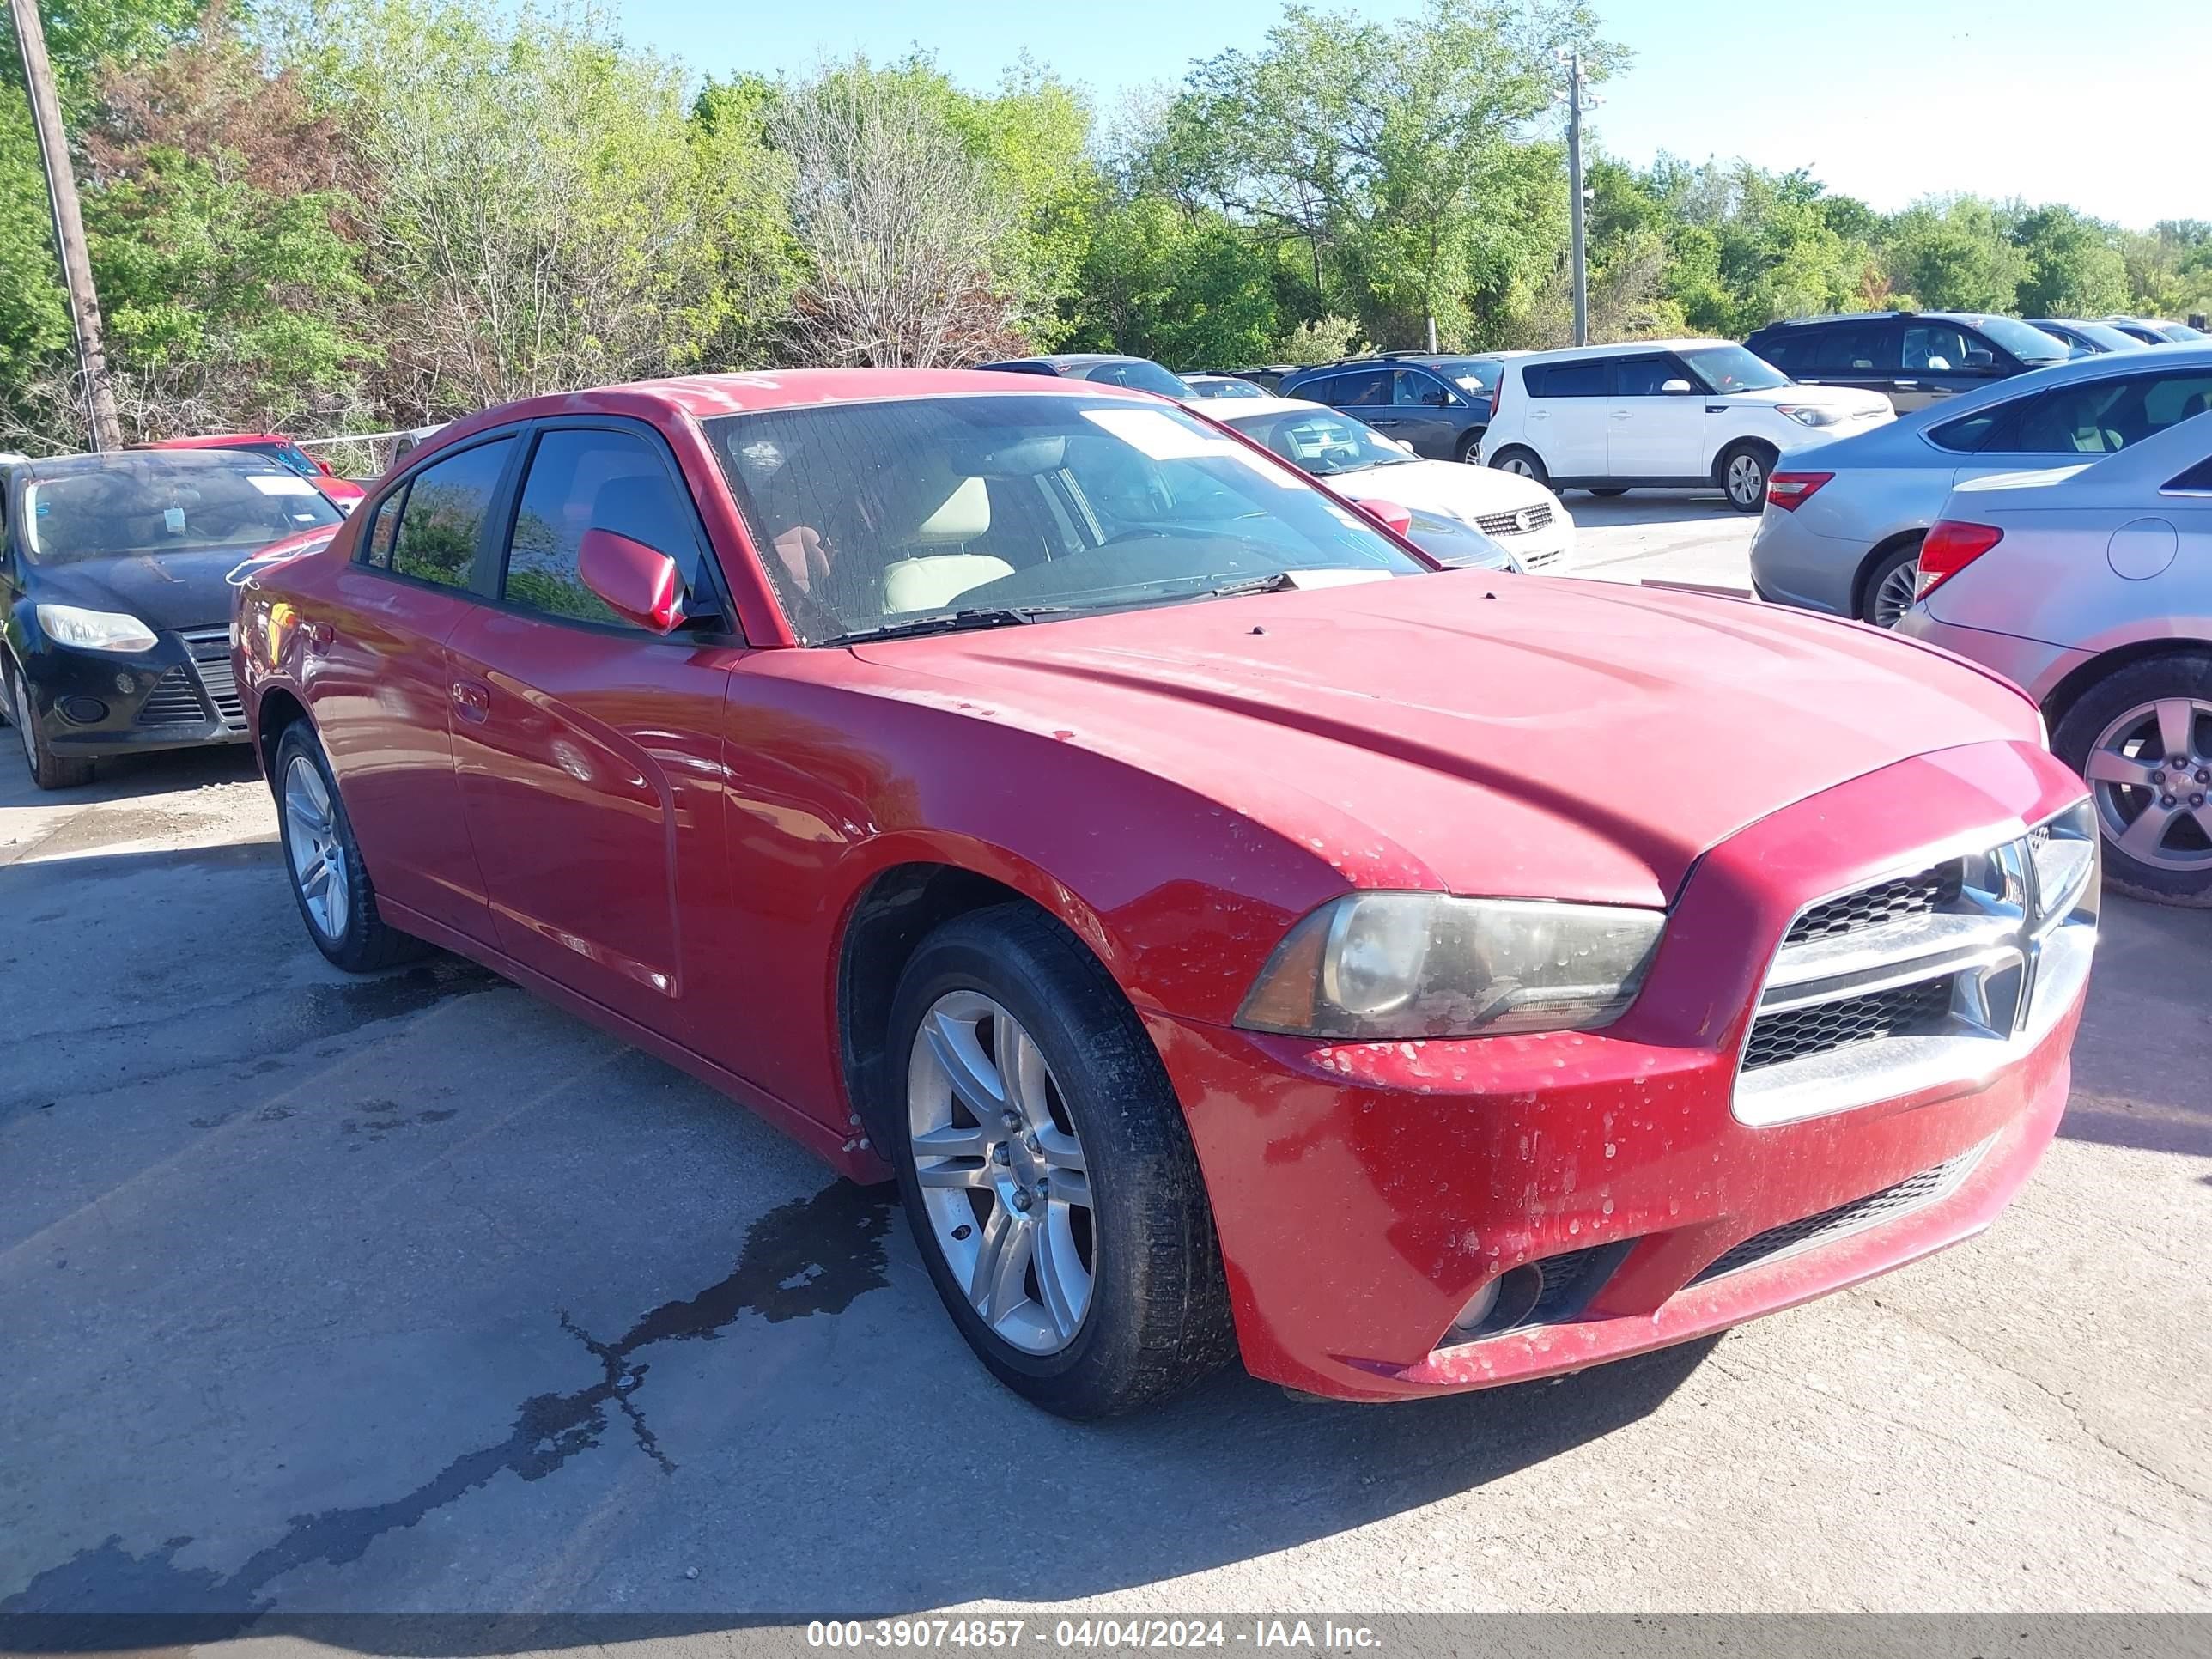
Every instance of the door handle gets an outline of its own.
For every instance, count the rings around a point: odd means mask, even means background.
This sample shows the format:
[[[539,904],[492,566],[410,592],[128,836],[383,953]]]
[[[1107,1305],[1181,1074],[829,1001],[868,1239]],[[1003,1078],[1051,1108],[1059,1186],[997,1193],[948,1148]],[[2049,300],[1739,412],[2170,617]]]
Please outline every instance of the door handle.
[[[1625,421],[1632,418],[1633,411],[1624,410],[1611,411],[1611,418],[1617,421]]]
[[[454,681],[450,687],[450,696],[457,713],[473,723],[482,723],[487,720],[489,712],[490,691],[489,687],[472,681]]]
[[[1893,388],[1899,390],[1905,390],[1918,389],[1920,383],[1917,380],[1897,380],[1893,382]]]
[[[313,621],[307,623],[303,629],[306,642],[312,647],[319,649],[329,647],[335,641],[336,631],[332,624],[324,621]]]

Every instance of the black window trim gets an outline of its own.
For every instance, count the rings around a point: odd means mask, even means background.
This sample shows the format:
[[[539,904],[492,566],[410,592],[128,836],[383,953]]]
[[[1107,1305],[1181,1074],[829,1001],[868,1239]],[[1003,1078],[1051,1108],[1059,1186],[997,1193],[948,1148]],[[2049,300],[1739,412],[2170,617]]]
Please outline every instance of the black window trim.
[[[503,520],[506,503],[514,486],[520,446],[507,459],[488,496],[483,522],[468,578],[463,582],[447,585],[410,574],[392,565],[375,565],[368,558],[376,515],[393,496],[407,494],[421,472],[490,443],[516,439],[526,431],[527,422],[489,428],[459,443],[410,457],[408,467],[383,488],[373,501],[364,501],[351,517],[366,526],[353,550],[350,562],[362,570],[423,590],[483,599],[491,526]],[[402,498],[398,507],[403,529],[407,503]],[[396,531],[393,546],[395,558],[398,546]]]
[[[525,438],[520,457],[506,475],[496,509],[498,530],[488,555],[489,567],[481,602],[487,610],[608,635],[695,648],[705,644],[747,645],[726,580],[689,485],[665,438],[646,420],[609,413],[582,413],[541,417],[512,428]],[[685,510],[696,547],[699,583],[686,592],[689,599],[703,585],[715,626],[695,628],[686,624],[663,636],[634,624],[567,617],[507,599],[504,592],[507,559],[530,465],[545,433],[567,430],[609,431],[641,438],[663,466],[665,477]]]

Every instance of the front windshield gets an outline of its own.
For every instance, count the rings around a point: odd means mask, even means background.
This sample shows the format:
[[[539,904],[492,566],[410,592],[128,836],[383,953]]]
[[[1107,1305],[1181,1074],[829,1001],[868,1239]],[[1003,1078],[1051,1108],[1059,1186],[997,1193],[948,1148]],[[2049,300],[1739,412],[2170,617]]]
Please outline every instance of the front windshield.
[[[1501,364],[1496,360],[1478,360],[1436,365],[1462,390],[1486,399],[1497,384]]]
[[[1090,380],[1129,387],[1179,399],[1192,396],[1191,388],[1180,378],[1157,363],[1145,358],[1111,361],[1088,370],[1082,377]]]
[[[2163,325],[2161,331],[2171,340],[2178,343],[2197,342],[2212,339],[2212,336],[2186,323],[2170,323]]]
[[[1411,462],[1414,459],[1358,420],[1318,408],[1273,415],[1239,416],[1227,413],[1222,417],[1236,428],[1310,474],[1324,477]]]
[[[1676,353],[1715,392],[1723,393],[1779,389],[1795,384],[1790,377],[1739,344],[1683,348]]]
[[[1075,613],[1174,602],[1220,587],[1304,571],[1396,576],[1426,569],[1360,516],[1322,495],[1297,475],[1178,409],[1102,398],[1047,394],[931,398],[793,409],[717,417],[705,423],[786,614],[800,640],[816,645],[931,616],[986,610]]]
[[[1241,379],[1229,378],[1195,380],[1190,383],[1193,391],[1201,398],[1243,398],[1265,397],[1265,393],[1256,384]]]
[[[55,566],[111,557],[185,553],[261,545],[307,529],[339,523],[340,514],[312,484],[288,471],[246,466],[136,465],[33,479],[24,487],[21,522],[26,551],[36,563]]]
[[[2068,347],[2059,339],[2015,319],[1993,315],[1974,318],[1973,327],[2024,363],[2044,363],[2066,361],[2069,355]]]

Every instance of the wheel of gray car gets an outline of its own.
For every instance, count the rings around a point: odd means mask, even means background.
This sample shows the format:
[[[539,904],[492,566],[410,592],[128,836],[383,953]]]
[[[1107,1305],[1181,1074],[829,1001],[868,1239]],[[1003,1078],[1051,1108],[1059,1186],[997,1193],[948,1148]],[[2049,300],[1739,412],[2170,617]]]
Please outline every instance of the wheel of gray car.
[[[2186,653],[2129,664],[2089,688],[2068,709],[2053,737],[2053,751],[2087,779],[2105,840],[2106,883],[2118,890],[2158,902],[2212,908],[2212,656]]]
[[[1920,539],[1917,538],[1882,556],[1869,572],[1863,587],[1860,611],[1861,619],[1883,628],[1894,628],[1917,599]]]
[[[272,772],[286,864],[300,911],[316,946],[334,965],[350,972],[368,972],[414,958],[428,949],[423,942],[390,927],[380,919],[373,887],[328,762],[311,727],[302,719],[286,727],[279,741]]]
[[[1540,484],[1549,485],[1548,473],[1541,459],[1533,451],[1522,447],[1510,446],[1494,455],[1491,464],[1496,469],[1528,478]]]
[[[898,1097],[881,1115],[909,1222],[931,1279],[963,1335],[993,1374],[1036,1405],[1081,1419],[1133,1410],[1184,1388],[1234,1356],[1226,1291],[1206,1195],[1181,1109],[1157,1052],[1116,984],[1075,937],[1042,913],[1012,903],[955,918],[923,941],[902,974],[889,1033]]]
[[[1740,512],[1756,513],[1764,507],[1767,480],[1775,454],[1769,447],[1753,442],[1741,442],[1731,447],[1720,456],[1716,467],[1716,477],[1732,507]]]
[[[33,783],[39,788],[48,791],[82,786],[92,780],[94,764],[89,758],[59,756],[52,750],[33,711],[27,686],[13,664],[0,659],[0,675],[5,678],[10,723],[15,726]]]

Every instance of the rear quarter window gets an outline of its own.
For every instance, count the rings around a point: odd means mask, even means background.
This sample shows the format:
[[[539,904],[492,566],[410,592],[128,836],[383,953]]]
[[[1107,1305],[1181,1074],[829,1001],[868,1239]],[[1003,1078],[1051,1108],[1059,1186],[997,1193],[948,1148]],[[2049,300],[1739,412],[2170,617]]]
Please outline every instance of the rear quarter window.
[[[1524,368],[1523,376],[1529,397],[1543,398],[1600,397],[1608,395],[1608,367],[1604,361],[1540,365]]]

